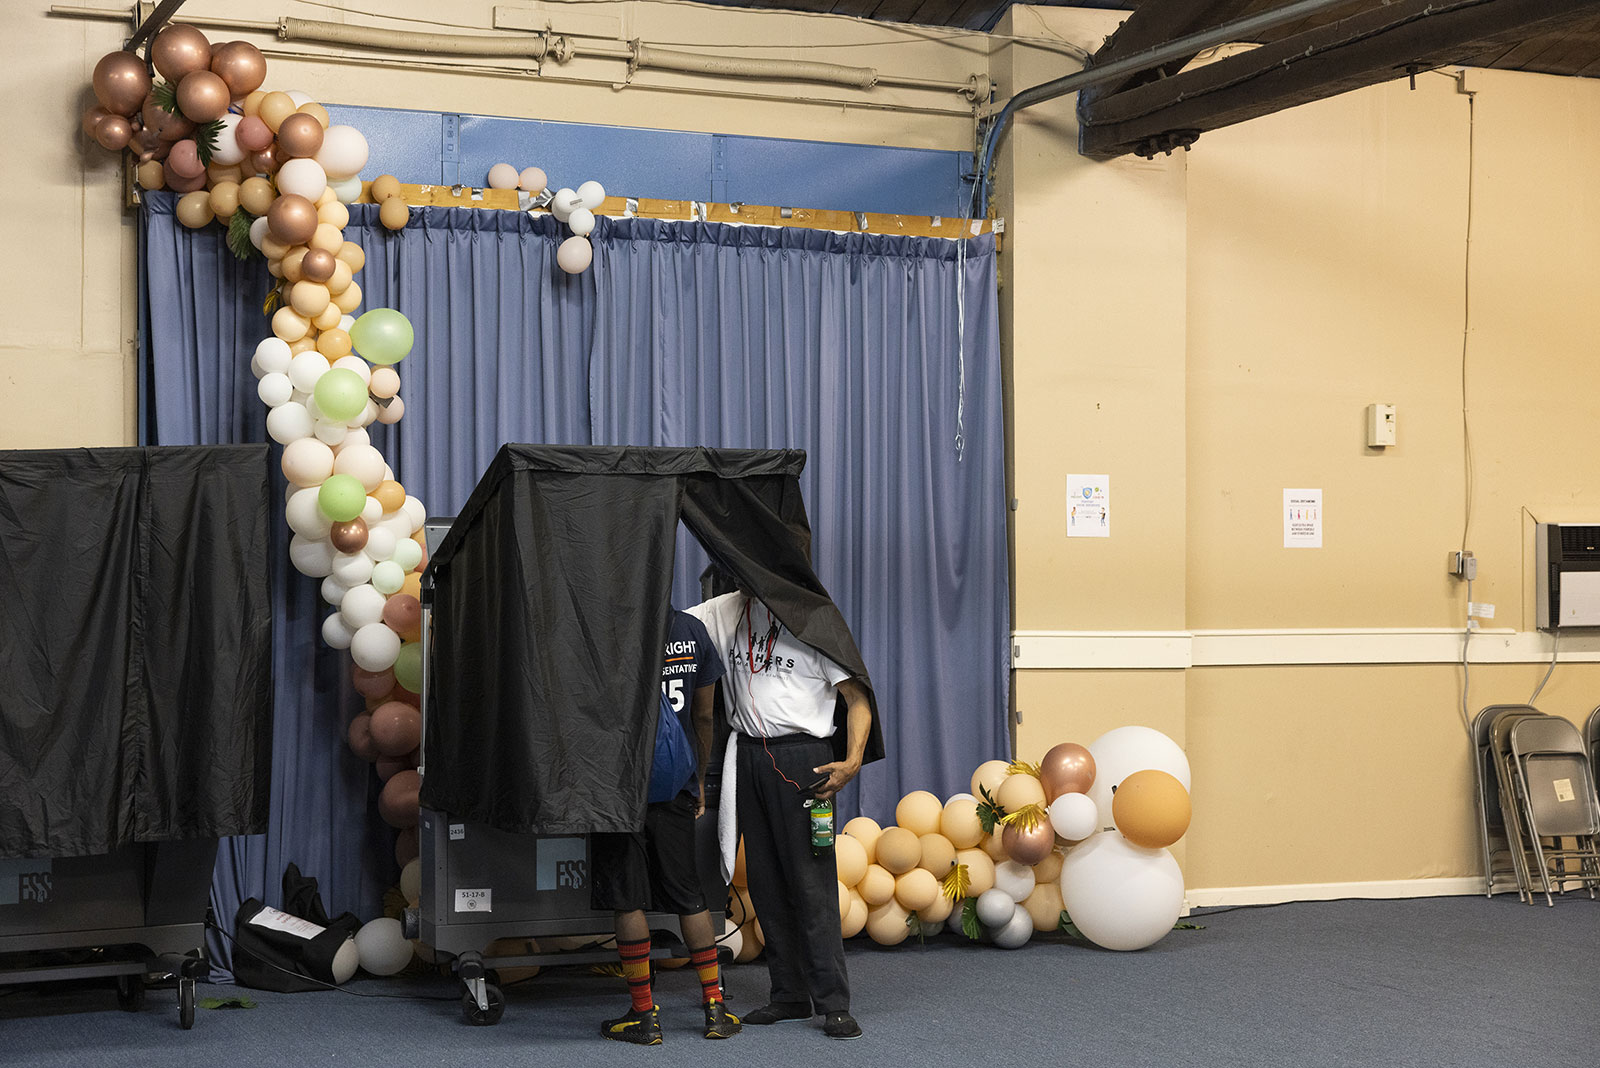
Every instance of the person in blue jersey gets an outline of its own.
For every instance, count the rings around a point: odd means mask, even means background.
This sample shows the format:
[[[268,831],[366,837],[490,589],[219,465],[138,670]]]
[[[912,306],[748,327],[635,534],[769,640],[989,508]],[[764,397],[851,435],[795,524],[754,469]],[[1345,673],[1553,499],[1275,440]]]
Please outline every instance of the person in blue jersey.
[[[662,1032],[650,978],[651,939],[645,909],[677,913],[683,938],[700,981],[706,1039],[726,1039],[742,1030],[738,1018],[726,1010],[722,995],[714,930],[695,864],[695,821],[705,813],[705,773],[712,746],[715,684],[723,675],[724,665],[703,624],[689,614],[674,610],[665,647],[661,679],[661,695],[671,706],[696,750],[696,775],[689,785],[669,800],[648,804],[643,832],[591,835],[591,858],[594,870],[591,895],[593,908],[613,910],[619,955],[632,1002],[626,1015],[602,1022],[601,1031],[606,1038],[645,1045],[661,1044]]]

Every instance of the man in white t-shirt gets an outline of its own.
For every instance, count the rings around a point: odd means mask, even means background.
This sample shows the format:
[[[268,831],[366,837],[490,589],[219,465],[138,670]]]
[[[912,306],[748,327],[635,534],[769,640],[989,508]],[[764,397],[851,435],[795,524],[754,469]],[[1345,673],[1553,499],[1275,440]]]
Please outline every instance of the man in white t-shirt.
[[[846,670],[793,635],[763,603],[742,591],[709,600],[686,610],[703,622],[727,669],[722,679],[725,706],[736,735],[736,796],[751,900],[764,934],[771,989],[770,1003],[742,1016],[745,1024],[761,1025],[824,1016],[823,1032],[831,1038],[852,1039],[863,1033],[849,1011],[849,993],[838,911],[836,864],[832,848],[813,854],[808,799],[830,799],[859,772],[873,719],[866,688]],[[842,695],[847,706],[845,759],[835,759],[836,703]]]

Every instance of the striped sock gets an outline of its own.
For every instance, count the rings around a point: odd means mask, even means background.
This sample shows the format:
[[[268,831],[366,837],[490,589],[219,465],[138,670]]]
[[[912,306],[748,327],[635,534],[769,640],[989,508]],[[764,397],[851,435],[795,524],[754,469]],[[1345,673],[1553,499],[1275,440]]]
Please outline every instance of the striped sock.
[[[714,945],[698,950],[692,950],[690,958],[702,985],[702,1002],[723,1001],[720,983],[717,949]]]
[[[633,942],[618,940],[618,950],[624,977],[627,982],[634,1011],[647,1012],[654,1008],[650,971],[650,960],[651,940],[647,939]]]

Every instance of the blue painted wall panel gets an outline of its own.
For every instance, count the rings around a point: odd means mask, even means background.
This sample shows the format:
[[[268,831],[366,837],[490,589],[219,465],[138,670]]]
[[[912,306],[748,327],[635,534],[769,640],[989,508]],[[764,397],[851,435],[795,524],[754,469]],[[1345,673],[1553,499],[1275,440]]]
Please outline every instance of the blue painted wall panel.
[[[364,131],[372,150],[364,179],[390,172],[404,182],[484,186],[490,166],[499,162],[543,168],[555,189],[597,179],[612,195],[951,217],[964,211],[972,188],[961,176],[970,166],[970,154],[961,152],[665,131],[498,117],[428,113],[330,104],[330,116]]]

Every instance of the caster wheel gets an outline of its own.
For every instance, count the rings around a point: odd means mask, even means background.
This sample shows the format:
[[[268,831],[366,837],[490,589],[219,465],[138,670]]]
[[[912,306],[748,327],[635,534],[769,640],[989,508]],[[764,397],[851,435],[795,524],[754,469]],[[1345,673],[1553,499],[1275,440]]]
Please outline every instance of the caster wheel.
[[[145,988],[142,976],[131,976],[126,975],[117,977],[117,998],[119,1007],[126,1011],[137,1012],[143,1008],[145,1000]]]
[[[179,1017],[180,1027],[185,1030],[191,1029],[194,1025],[196,1002],[196,981],[191,978],[179,978]]]
[[[499,987],[489,983],[486,987],[488,1006],[486,1010],[479,1007],[476,999],[470,991],[464,993],[462,997],[462,1012],[467,1023],[476,1026],[487,1026],[495,1024],[501,1019],[504,1011],[504,997]]]

